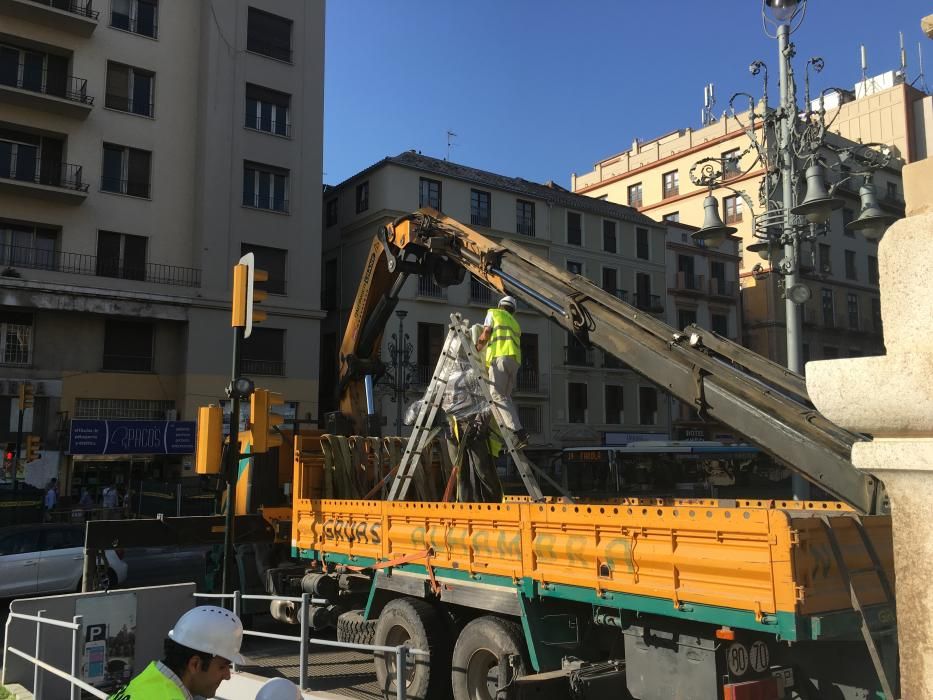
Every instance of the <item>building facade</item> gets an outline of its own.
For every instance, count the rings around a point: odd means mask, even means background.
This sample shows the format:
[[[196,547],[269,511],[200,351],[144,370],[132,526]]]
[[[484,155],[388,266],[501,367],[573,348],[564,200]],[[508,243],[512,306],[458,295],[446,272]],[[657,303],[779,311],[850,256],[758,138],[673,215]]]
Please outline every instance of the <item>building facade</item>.
[[[493,238],[513,240],[557,266],[585,276],[620,298],[663,317],[665,292],[665,227],[632,209],[573,194],[558,186],[536,184],[408,152],[383,160],[324,192],[324,306],[329,310],[322,334],[321,405],[335,411],[336,383],[333,379],[338,349],[369,248],[380,226],[421,206],[431,206]],[[668,428],[667,402],[655,386],[600,350],[584,346],[566,332],[521,304],[516,314],[522,328],[523,359],[515,397],[521,420],[531,436],[531,450],[552,450],[575,445],[597,445],[617,433],[666,436]],[[422,395],[440,352],[451,312],[461,312],[474,323],[481,323],[488,308],[496,306],[499,298],[474,278],[444,289],[425,277],[408,279],[397,308],[406,314],[401,322],[411,350],[401,353],[414,381],[404,400],[412,401]],[[386,434],[405,434],[409,431],[400,421],[394,386],[389,380],[378,391]],[[384,334],[382,356],[393,374],[397,361],[398,317],[393,317]]]
[[[231,336],[229,317],[232,265],[247,251],[270,273],[268,319],[243,348],[243,370],[260,385],[283,392],[298,416],[317,415],[317,360],[320,312],[320,201],[322,153],[324,1],[236,0],[220,3],[203,0],[0,0],[0,279],[3,346],[0,355],[0,435],[10,439],[11,401],[21,381],[33,381],[39,398],[28,429],[42,437],[43,474],[31,464],[26,477],[35,482],[60,471],[65,495],[110,484],[130,488],[141,478],[168,480],[191,473],[193,429],[198,405],[218,402],[229,379]]]
[[[647,141],[635,141],[629,150],[599,161],[592,172],[571,178],[574,192],[627,204],[652,217],[699,226],[703,223],[703,203],[708,191],[691,183],[690,169],[697,161],[709,157],[726,160],[736,158],[726,181],[731,189],[746,191],[755,202],[764,174],[739,120],[725,115],[718,121],[696,130],[687,128]],[[844,225],[859,215],[858,183],[849,181],[836,192],[846,203],[832,215],[827,234],[802,248],[801,279],[812,293],[803,310],[803,360],[879,354],[883,353],[877,271],[877,243],[844,230]],[[877,141],[895,146],[897,156],[890,166],[876,173],[874,179],[882,208],[892,215],[903,216],[903,200],[900,170],[904,154],[918,153],[927,147],[923,128],[917,127],[910,116],[928,109],[928,97],[908,86],[900,84],[868,94],[862,89],[837,98],[838,116],[829,137],[841,145],[852,143],[846,137]],[[740,248],[740,283],[743,306],[743,343],[753,350],[783,365],[786,361],[786,336],[781,277],[768,262],[753,254],[743,255]],[[752,217],[740,196],[722,187],[714,192],[721,202],[721,215],[726,224],[737,228],[742,247],[754,242]]]

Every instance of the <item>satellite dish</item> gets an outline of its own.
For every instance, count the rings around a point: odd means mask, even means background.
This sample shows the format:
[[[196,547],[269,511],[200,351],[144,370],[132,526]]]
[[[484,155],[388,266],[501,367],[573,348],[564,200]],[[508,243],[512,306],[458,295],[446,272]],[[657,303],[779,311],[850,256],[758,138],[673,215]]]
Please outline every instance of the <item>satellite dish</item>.
[[[805,304],[811,297],[811,291],[805,284],[796,284],[787,289],[787,297],[796,304],[801,305]]]

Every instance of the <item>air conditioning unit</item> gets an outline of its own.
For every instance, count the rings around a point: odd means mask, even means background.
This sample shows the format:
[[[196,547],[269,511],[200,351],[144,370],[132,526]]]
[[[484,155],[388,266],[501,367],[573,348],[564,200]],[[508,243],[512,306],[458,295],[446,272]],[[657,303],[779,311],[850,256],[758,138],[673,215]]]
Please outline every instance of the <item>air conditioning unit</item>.
[[[178,421],[178,413],[177,409],[168,409],[165,413],[165,419],[168,421]]]

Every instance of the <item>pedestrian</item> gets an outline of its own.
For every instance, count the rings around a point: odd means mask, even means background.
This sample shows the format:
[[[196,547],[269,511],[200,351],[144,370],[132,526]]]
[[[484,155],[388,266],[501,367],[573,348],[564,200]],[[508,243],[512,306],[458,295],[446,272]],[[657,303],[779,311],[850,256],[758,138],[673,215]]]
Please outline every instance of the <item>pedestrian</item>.
[[[94,500],[87,488],[83,488],[81,494],[79,501],[79,505],[82,509],[87,510],[93,508],[94,504]]]
[[[488,310],[483,325],[483,329],[476,344],[476,351],[485,351],[485,362],[488,369],[493,401],[502,409],[500,413],[504,424],[502,427],[514,433],[517,447],[522,448],[528,445],[528,435],[521,424],[513,401],[511,397],[516,385],[518,370],[521,364],[521,328],[514,316],[516,304],[514,297],[507,295],[500,300],[497,308]]]
[[[180,617],[164,642],[164,658],[160,661],[153,661],[125,687],[111,696],[109,700],[190,700],[202,698],[214,698],[221,682],[230,678],[232,664],[244,664],[246,660],[240,653],[244,628],[238,617],[226,609],[213,606],[200,606],[190,610]]]
[[[118,499],[117,490],[115,486],[105,486],[102,492],[102,499],[103,517],[106,519],[115,519],[117,515],[116,510]]]
[[[280,677],[271,679],[265,682],[256,696],[255,700],[301,700],[302,696],[300,690],[294,683],[285,678]]]
[[[52,511],[54,511],[58,501],[57,478],[52,478],[48,483],[44,499],[45,520],[50,521],[52,517]]]

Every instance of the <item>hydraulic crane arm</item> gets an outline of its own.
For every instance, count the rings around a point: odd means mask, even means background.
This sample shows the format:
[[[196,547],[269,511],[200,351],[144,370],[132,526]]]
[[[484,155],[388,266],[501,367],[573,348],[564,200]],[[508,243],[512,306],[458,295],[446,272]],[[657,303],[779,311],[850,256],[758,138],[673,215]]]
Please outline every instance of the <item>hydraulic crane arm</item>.
[[[850,462],[851,444],[863,438],[843,430],[820,415],[810,403],[801,377],[711,332],[693,326],[682,333],[603,290],[585,278],[560,269],[511,241],[495,242],[435,210],[424,208],[385,227],[371,249],[341,349],[341,411],[359,427],[373,427],[372,408],[365,412],[364,376],[378,374],[380,337],[408,273],[431,274],[440,285],[459,283],[468,271],[501,294],[509,293],[571,332],[583,342],[600,347],[698,411],[702,416],[729,426],[798,473],[862,513],[877,513],[882,507],[882,487],[875,479],[857,470]]]

